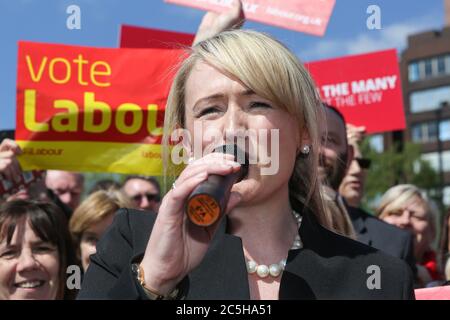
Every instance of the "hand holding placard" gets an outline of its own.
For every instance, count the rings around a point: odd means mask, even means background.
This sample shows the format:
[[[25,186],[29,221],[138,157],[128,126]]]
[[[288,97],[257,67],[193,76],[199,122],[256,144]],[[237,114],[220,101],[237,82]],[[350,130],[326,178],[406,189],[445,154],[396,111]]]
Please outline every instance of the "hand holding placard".
[[[242,0],[243,10],[247,19],[280,27],[311,34],[318,36],[323,36],[324,34],[336,0],[285,0],[281,1],[277,0]],[[228,10],[234,5],[233,0],[165,0],[165,2],[188,6],[209,11],[222,12]]]
[[[218,13],[211,11],[207,12],[204,16],[196,34],[193,45],[194,45],[223,31],[231,29],[237,29],[241,27],[245,21],[245,17],[241,0],[233,0],[232,6],[229,10],[222,13]]]

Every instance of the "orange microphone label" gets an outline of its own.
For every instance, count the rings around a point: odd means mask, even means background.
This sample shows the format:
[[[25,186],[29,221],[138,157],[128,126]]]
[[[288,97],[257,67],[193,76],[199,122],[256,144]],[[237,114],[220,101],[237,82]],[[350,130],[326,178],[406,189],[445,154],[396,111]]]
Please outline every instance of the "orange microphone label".
[[[199,194],[190,199],[187,205],[187,214],[191,221],[197,225],[202,226],[209,226],[215,223],[218,219],[220,215],[221,211],[220,207],[216,200],[208,195],[203,194]]]

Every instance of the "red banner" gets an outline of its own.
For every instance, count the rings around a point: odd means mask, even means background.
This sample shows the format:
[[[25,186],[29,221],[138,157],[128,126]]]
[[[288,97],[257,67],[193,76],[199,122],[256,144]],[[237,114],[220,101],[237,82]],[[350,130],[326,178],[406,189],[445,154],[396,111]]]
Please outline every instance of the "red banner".
[[[245,15],[247,19],[284,28],[311,34],[318,36],[323,36],[324,34],[336,0],[286,0],[282,1],[276,0],[242,0]],[[165,0],[165,2],[177,4],[206,10],[219,12],[227,10],[231,7],[233,0]]]
[[[396,50],[393,49],[366,54],[350,56],[339,58],[308,63],[306,65],[315,81],[323,101],[336,107],[342,112],[347,122],[359,126],[366,126],[367,132],[372,133],[405,129],[405,122],[401,84],[401,80]]]
[[[415,292],[416,300],[450,300],[450,286],[441,286],[437,287],[428,288],[420,289],[416,289]]]
[[[126,25],[122,25],[120,35],[120,48],[150,48],[173,49],[179,49],[183,47],[189,47],[192,45],[195,35],[193,34],[176,32],[140,27]]]
[[[19,159],[24,170],[37,169],[54,169],[101,172],[136,173],[152,175],[161,174],[161,139],[165,105],[174,70],[174,65],[180,62],[181,51],[162,49],[112,49],[25,42],[20,42],[18,57],[16,139],[23,149],[23,154]]]

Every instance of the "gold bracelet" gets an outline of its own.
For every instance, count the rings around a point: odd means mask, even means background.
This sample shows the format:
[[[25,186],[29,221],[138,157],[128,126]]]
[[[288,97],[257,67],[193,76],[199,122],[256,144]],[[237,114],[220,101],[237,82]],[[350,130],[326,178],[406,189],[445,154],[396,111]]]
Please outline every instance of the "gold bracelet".
[[[136,275],[139,283],[147,295],[151,300],[175,300],[179,294],[179,290],[180,289],[176,288],[169,293],[170,294],[163,295],[153,290],[148,288],[145,283],[145,280],[144,271],[141,265],[136,263],[135,262],[132,266],[132,270]]]

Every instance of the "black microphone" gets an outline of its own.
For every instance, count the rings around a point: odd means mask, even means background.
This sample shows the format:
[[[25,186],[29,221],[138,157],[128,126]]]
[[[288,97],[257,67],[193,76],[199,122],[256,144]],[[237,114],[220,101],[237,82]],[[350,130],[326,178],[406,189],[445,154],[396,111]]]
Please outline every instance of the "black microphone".
[[[234,155],[234,160],[241,163],[240,171],[223,176],[223,175],[210,174],[207,179],[198,185],[189,196],[186,203],[185,210],[191,222],[199,226],[205,227],[213,224],[223,216],[229,199],[231,189],[234,184],[242,180],[248,174],[248,157],[236,144],[228,144],[215,148],[213,152],[219,152]]]

